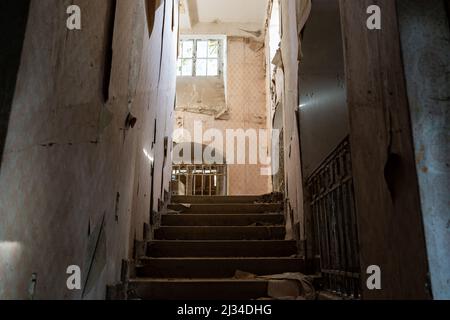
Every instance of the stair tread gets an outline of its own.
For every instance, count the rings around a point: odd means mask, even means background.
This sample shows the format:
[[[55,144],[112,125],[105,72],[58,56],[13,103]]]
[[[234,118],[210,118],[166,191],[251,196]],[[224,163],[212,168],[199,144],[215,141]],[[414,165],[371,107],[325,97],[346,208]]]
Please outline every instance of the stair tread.
[[[229,214],[227,215],[236,214],[266,213],[278,213],[283,212],[283,203],[265,203],[261,204],[255,203],[241,203],[237,204],[225,203],[216,203],[204,204],[206,203],[196,204],[172,203],[168,205],[168,209],[171,210],[186,213],[209,214],[214,213]]]
[[[162,282],[181,283],[231,283],[236,282],[257,283],[264,283],[270,281],[282,281],[282,280],[260,279],[262,278],[248,279],[226,278],[146,278],[134,278],[130,279],[130,283],[158,283]]]
[[[286,256],[291,256],[297,253],[297,242],[292,240],[279,240],[275,239],[271,240],[206,240],[154,240],[147,243],[147,256],[152,257],[191,257],[195,256],[204,257],[252,257],[259,256],[263,257]]]
[[[250,208],[259,207],[263,208],[268,207],[279,207],[283,205],[282,203],[278,203],[274,202],[276,203],[195,203],[191,204],[187,203],[170,203],[169,206],[174,206],[183,207],[187,209],[192,208],[196,208],[196,207],[200,208],[213,207],[228,207],[226,208],[235,207]]]
[[[150,260],[204,260],[212,260],[210,261],[217,260],[304,260],[300,257],[144,257],[140,258],[141,261]]]
[[[284,225],[269,225],[267,226],[162,226],[158,229],[166,228],[170,228],[189,229],[193,228],[202,229],[223,229],[223,230],[232,228],[233,229],[241,229],[245,230],[246,229],[248,230],[254,228],[252,229],[258,228],[262,229],[271,228],[284,228]]]
[[[229,215],[225,214],[200,214],[183,213],[179,214],[161,214],[161,225],[164,226],[249,226],[257,224],[282,226],[284,223],[284,215],[277,213],[240,214]]]
[[[248,195],[240,196],[183,196],[174,195],[171,200],[175,203],[200,203],[204,202],[225,203],[253,203],[261,200],[261,196],[246,196]]]
[[[168,203],[168,205],[175,206],[190,206],[194,207],[213,206],[217,206],[236,207],[249,207],[262,206],[260,207],[269,206],[281,206],[284,204],[281,202],[261,203],[253,202],[238,202],[234,203],[226,202],[213,202],[213,201],[209,203],[194,203],[176,202],[172,202]]]
[[[204,240],[152,240],[147,243],[156,243],[154,244],[163,243],[194,243],[192,244],[201,243],[244,243],[248,242],[253,243],[279,243],[294,244],[297,242],[294,240],[276,240],[278,239],[270,240],[251,240],[253,239],[245,240],[221,240],[208,239]]]
[[[189,216],[196,216],[200,217],[209,216],[224,216],[229,218],[231,215],[232,217],[241,215],[244,216],[258,216],[256,217],[265,216],[284,216],[284,214],[279,212],[271,212],[251,213],[237,213],[232,215],[228,214],[218,213],[199,213],[179,212],[174,212],[172,213],[165,213],[160,215],[163,216],[182,216],[180,217]]]
[[[162,240],[164,239],[193,240],[243,240],[251,239],[252,240],[268,240],[275,239],[282,240],[285,236],[285,226],[162,226],[155,230],[155,238]]]
[[[136,268],[136,275],[139,277],[164,278],[233,278],[237,270],[248,272],[257,275],[278,274],[286,272],[301,272],[305,270],[305,264],[303,259],[297,257],[283,258],[272,257],[268,258],[253,257],[243,258],[232,257],[228,258],[219,257],[215,258],[206,257],[206,258],[193,257],[179,258],[146,258],[141,258]]]

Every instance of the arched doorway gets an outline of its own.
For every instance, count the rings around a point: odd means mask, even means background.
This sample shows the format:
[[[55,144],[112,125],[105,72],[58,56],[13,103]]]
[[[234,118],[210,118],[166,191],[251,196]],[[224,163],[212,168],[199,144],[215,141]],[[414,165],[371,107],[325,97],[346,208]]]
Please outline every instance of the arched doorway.
[[[171,189],[172,195],[201,196],[225,196],[228,194],[227,181],[227,169],[226,160],[222,153],[214,155],[216,159],[222,159],[222,161],[211,163],[207,163],[204,161],[195,161],[196,150],[201,150],[203,156],[209,146],[192,143],[182,143],[177,145],[182,153],[186,150],[190,150],[190,161],[187,161],[182,154],[178,155],[185,159],[182,161],[175,161],[172,166],[172,174]],[[211,152],[221,152],[216,149]]]

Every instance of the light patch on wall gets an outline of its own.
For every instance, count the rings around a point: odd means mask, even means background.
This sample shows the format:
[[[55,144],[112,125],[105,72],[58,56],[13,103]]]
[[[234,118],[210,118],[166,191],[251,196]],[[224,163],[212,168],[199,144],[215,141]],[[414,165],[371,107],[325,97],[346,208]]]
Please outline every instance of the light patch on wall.
[[[10,275],[16,270],[17,270],[19,261],[22,254],[23,248],[22,244],[20,242],[8,241],[0,241],[0,296],[3,296],[3,293],[6,288],[2,287],[6,280],[5,278]]]
[[[8,263],[8,261],[12,261],[14,259],[18,258],[20,254],[22,251],[22,244],[18,242],[7,241],[3,241],[1,242],[0,243],[0,266],[1,268],[2,264]],[[0,277],[2,275],[1,271],[0,273]]]
[[[152,166],[154,162],[154,159],[149,153],[146,149],[143,149],[143,152],[145,156],[149,161]]]

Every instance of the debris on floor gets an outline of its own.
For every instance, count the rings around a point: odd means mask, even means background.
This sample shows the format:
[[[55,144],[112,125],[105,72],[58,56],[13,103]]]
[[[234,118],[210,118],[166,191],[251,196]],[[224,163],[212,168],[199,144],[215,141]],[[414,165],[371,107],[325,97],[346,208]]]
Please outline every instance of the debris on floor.
[[[259,197],[259,199],[254,202],[257,204],[263,204],[272,203],[283,202],[283,193],[275,192],[268,194]]]
[[[272,299],[281,300],[316,300],[316,294],[311,277],[305,275],[301,273],[286,273],[275,275],[260,276],[237,270],[233,278],[242,280],[261,279],[269,280],[268,287],[267,297]]]

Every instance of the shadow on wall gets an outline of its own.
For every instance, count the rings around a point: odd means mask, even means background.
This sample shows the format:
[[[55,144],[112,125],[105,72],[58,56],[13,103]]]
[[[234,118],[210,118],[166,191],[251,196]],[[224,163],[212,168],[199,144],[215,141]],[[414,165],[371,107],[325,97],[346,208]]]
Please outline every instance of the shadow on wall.
[[[25,34],[29,8],[30,0],[18,0],[14,1],[0,1],[0,26],[1,30],[8,30],[8,32],[2,32],[0,39],[0,169],[8,127],[9,120],[15,89],[18,71],[20,63],[21,55]]]
[[[145,1],[146,9],[147,21],[149,33],[150,37],[151,35],[154,27],[155,17],[157,9],[161,6],[162,2],[161,0],[147,0]]]

